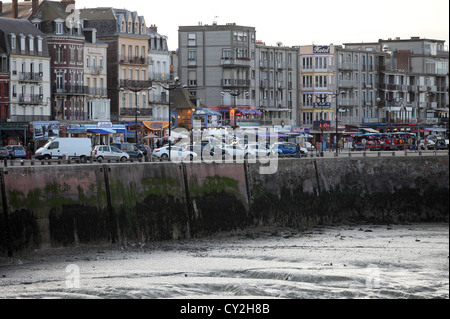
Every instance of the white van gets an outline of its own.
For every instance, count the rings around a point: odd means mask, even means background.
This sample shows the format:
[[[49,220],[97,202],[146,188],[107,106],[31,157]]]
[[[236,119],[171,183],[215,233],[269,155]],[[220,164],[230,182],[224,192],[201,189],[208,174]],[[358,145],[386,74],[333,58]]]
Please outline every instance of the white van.
[[[35,158],[39,160],[49,160],[54,158],[61,159],[67,157],[68,159],[79,158],[82,162],[86,162],[91,156],[92,147],[91,140],[87,138],[53,138],[43,147],[38,149],[35,154]]]

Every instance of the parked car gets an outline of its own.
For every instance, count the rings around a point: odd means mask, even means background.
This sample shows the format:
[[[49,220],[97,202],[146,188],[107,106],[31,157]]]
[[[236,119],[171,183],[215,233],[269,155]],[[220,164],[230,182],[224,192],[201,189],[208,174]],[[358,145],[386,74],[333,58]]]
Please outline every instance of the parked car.
[[[150,151],[150,147],[148,145],[144,144],[136,144],[136,147],[141,151],[144,156],[147,156],[148,155]]]
[[[198,157],[202,159],[203,161],[203,155],[205,154],[209,154],[210,157],[213,157],[215,155],[214,148],[208,143],[197,143],[193,145],[188,145],[184,146],[184,149],[188,151],[196,153]]]
[[[311,145],[313,144],[309,142],[304,142],[302,143],[305,148],[310,152],[314,152],[315,150],[315,146]]]
[[[11,146],[6,146],[6,147],[8,150],[10,159],[14,159],[18,158],[25,159],[26,157],[26,152],[24,147],[19,145],[15,145]]]
[[[264,157],[272,155],[273,151],[268,148],[267,146],[259,144],[249,144],[245,146],[245,150],[249,153],[249,155],[256,157]]]
[[[98,145],[93,148],[92,154],[93,158],[97,160],[120,160],[121,162],[125,162],[129,160],[130,156],[128,153],[124,152],[113,146],[102,145]]]
[[[181,160],[193,160],[197,158],[198,156],[196,153],[188,150],[183,149],[183,147],[175,146],[171,146],[170,154],[170,158],[172,159]],[[153,150],[153,156],[154,156],[161,159],[169,159],[169,146],[164,147]]]
[[[282,146],[290,148],[284,153],[282,154],[286,155],[290,155],[292,154],[290,149],[293,148],[294,150],[294,154],[293,152],[294,156],[296,152],[296,143],[288,142],[278,142],[280,143],[276,143],[276,145],[281,145],[280,149],[284,149]],[[306,156],[308,155],[308,151],[305,147],[301,147],[300,150],[301,156],[307,157]]]
[[[42,147],[37,150],[35,154],[35,158],[39,160],[49,160],[53,158],[64,158],[65,155],[69,158],[79,158],[82,162],[86,162],[90,158],[92,150],[92,146],[90,138],[53,138],[46,144]]]
[[[144,156],[143,154],[138,148],[136,145],[129,143],[111,143],[110,147],[111,146],[113,146],[124,152],[128,153],[131,159],[132,158],[140,159]]]
[[[285,156],[295,156],[296,152],[296,148],[291,146],[291,145],[276,143],[273,147],[276,153],[277,151],[278,155]]]
[[[226,145],[223,147],[222,148],[226,153],[228,157],[237,158],[246,158],[248,155],[248,151],[247,151],[242,147],[241,146],[236,144],[231,144],[233,145]]]
[[[0,147],[0,159],[2,160],[6,158],[9,158],[10,154],[8,149],[5,147]]]

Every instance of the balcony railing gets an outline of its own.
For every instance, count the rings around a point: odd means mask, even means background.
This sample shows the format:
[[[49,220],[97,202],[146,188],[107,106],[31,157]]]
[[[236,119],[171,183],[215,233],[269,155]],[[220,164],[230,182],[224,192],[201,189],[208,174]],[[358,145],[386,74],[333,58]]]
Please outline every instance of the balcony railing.
[[[120,63],[127,64],[137,64],[142,65],[149,64],[149,59],[145,57],[134,57],[122,56],[120,60]]]
[[[85,95],[89,93],[89,87],[85,86],[78,86],[74,85],[76,86],[64,86],[60,87],[54,86],[53,88],[53,92],[59,94],[68,94]]]
[[[222,58],[221,61],[221,65],[225,67],[227,66],[230,67],[249,67],[251,66],[251,62],[250,58]]]
[[[147,89],[151,87],[152,86],[152,82],[150,81],[143,81],[125,80],[120,80],[120,87],[126,89],[126,88],[141,89]]]
[[[20,94],[22,95],[19,95],[19,102],[20,104],[33,105],[39,105],[43,103],[43,96],[41,95],[24,94]]]
[[[222,86],[226,88],[231,87],[249,87],[250,85],[250,80],[244,80],[226,79],[222,79]]]
[[[120,108],[120,115],[123,116],[136,116],[136,111],[138,110],[134,107],[132,108]],[[152,109],[150,108],[139,108],[139,116],[142,117],[152,116]]]
[[[19,81],[22,82],[42,82],[43,80],[43,73],[26,72],[23,72],[19,73]]]
[[[88,95],[101,96],[107,96],[107,89],[105,88],[92,87],[88,87],[88,91],[87,93]]]

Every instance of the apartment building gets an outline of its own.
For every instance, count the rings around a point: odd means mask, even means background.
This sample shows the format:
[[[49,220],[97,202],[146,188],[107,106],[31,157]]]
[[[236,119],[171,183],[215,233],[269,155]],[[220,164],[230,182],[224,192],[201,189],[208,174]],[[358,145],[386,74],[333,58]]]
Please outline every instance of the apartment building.
[[[110,122],[110,100],[108,99],[107,84],[107,67],[106,63],[107,59],[107,51],[108,45],[102,42],[97,39],[97,30],[94,28],[88,29],[86,28],[83,30],[85,35],[84,52],[84,81],[87,85],[86,106],[88,120],[99,122]]]
[[[95,28],[97,32],[97,38],[108,45],[107,57],[108,73],[108,95],[111,101],[111,122],[135,122],[137,117],[138,122],[151,120],[152,111],[148,103],[148,96],[151,85],[149,78],[149,61],[148,57],[149,47],[149,38],[144,17],[125,9],[103,8],[80,9],[80,16],[83,21],[85,28]]]
[[[256,60],[256,68],[251,75],[251,79],[255,78],[256,95],[251,97],[256,103],[263,115],[262,123],[269,126],[276,125],[298,125],[300,111],[299,106],[298,94],[299,58],[299,48],[283,46],[281,42],[274,46],[267,46],[262,41],[257,41],[255,60]]]
[[[148,54],[149,60],[149,80],[152,81],[153,87],[149,94],[149,99],[150,107],[152,110],[152,120],[167,122],[169,121],[169,97],[170,91],[163,89],[170,87],[170,83],[173,81],[171,53],[168,48],[167,41],[167,37],[158,33],[155,24],[146,29],[149,36],[149,50]]]
[[[198,26],[179,26],[178,74],[183,85],[185,85],[192,96],[196,97],[200,103],[221,113],[223,125],[232,125],[237,123],[238,115],[244,113],[248,114],[257,112],[256,101],[256,70],[255,66],[256,46],[256,32],[254,27],[239,26],[234,23],[218,26],[216,22],[211,25],[204,25],[200,23]]]
[[[26,122],[50,120],[51,116],[50,97],[50,58],[47,46],[45,35],[30,22],[26,20],[0,18],[0,38],[2,50],[0,52],[2,76],[2,84],[3,99],[8,95],[9,101],[3,101],[1,112],[3,121],[18,122]]]
[[[449,83],[448,72],[449,51],[444,46],[445,41],[432,39],[422,39],[418,37],[412,37],[408,39],[393,38],[372,43],[350,43],[344,44],[347,49],[377,52],[378,58],[376,62],[377,71],[375,84],[377,85],[376,99],[375,103],[381,114],[381,120],[388,123],[421,123],[429,125],[448,125],[448,110],[449,106],[448,87]],[[366,112],[361,119],[363,123],[370,123]]]
[[[300,94],[300,115],[299,122],[301,126],[318,128],[322,119],[328,127],[335,126],[334,121],[336,114],[336,99],[332,97],[334,96],[337,88],[335,51],[336,47],[333,45],[307,45],[303,46],[299,46],[300,75],[299,96]]]

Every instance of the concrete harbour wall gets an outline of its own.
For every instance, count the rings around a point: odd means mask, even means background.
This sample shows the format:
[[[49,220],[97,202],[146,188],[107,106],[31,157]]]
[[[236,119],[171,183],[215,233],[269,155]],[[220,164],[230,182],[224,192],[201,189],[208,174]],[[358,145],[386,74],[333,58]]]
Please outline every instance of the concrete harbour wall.
[[[449,221],[449,162],[447,157],[394,158],[364,158],[352,158],[279,160],[276,174],[260,175],[260,164],[249,163],[221,164],[129,163],[55,165],[0,168],[1,195],[0,222],[0,254],[11,254],[23,250],[52,245],[56,247],[109,242],[136,241],[152,241],[199,237],[222,231],[265,225],[304,227],[325,224],[368,221],[384,223]]]

